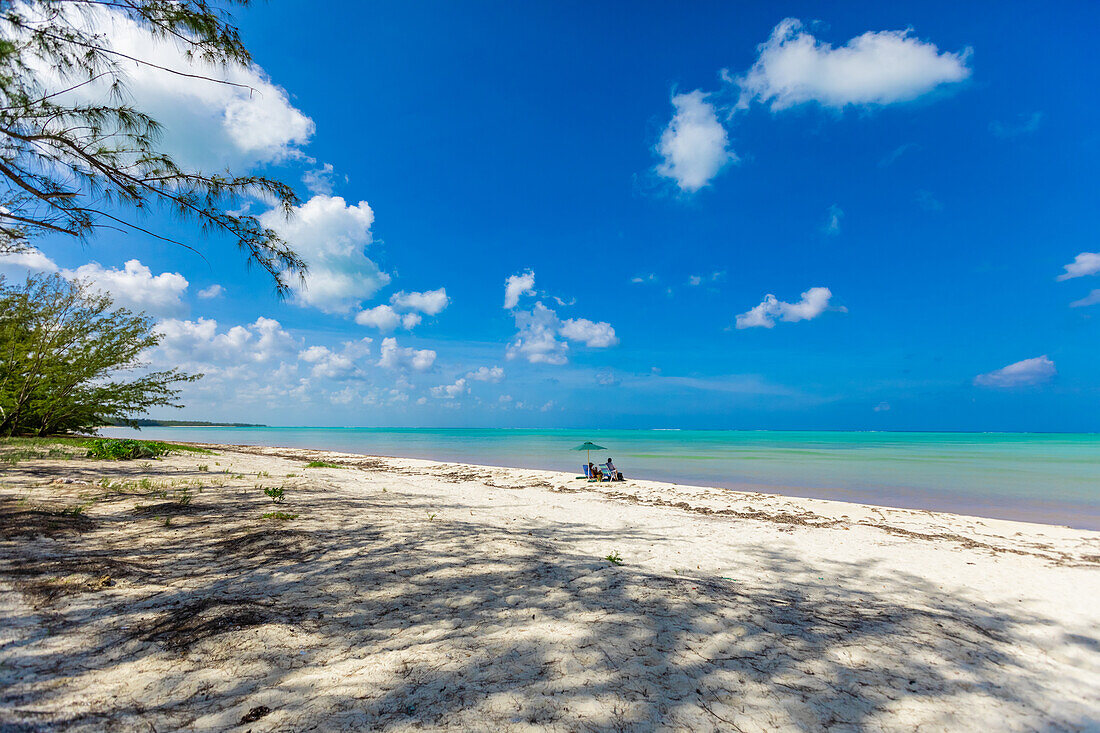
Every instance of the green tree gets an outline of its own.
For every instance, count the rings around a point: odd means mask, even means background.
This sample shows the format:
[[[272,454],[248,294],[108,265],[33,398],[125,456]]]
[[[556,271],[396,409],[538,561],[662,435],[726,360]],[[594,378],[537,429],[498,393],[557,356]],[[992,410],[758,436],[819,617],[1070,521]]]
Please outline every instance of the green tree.
[[[254,216],[233,212],[246,197],[257,196],[278,201],[287,214],[298,200],[288,185],[265,177],[207,173],[184,169],[158,145],[160,128],[155,119],[123,102],[126,82],[121,63],[140,64],[167,74],[207,78],[170,69],[116,51],[92,21],[97,13],[119,13],[157,37],[181,44],[189,57],[220,66],[250,64],[251,58],[227,12],[207,0],[0,0],[0,190],[0,231],[0,253],[26,250],[29,237],[50,232],[85,239],[99,227],[132,229],[184,246],[182,242],[154,233],[125,218],[125,211],[165,207],[182,218],[196,220],[203,230],[232,236],[250,261],[268,271],[281,295],[287,291],[286,276],[302,276],[306,265],[290,247]],[[67,92],[87,85],[104,85],[109,91],[103,104],[77,104]],[[62,81],[44,83],[42,69],[48,69]],[[228,0],[220,4],[247,5],[249,0]],[[211,77],[210,83],[232,84]]]
[[[176,370],[145,372],[141,354],[157,345],[161,336],[153,331],[154,320],[113,306],[110,295],[91,289],[87,284],[54,274],[29,277],[22,286],[9,286],[0,276],[0,435],[32,434],[41,435],[91,430],[113,419],[124,421],[155,406],[177,406],[173,401],[180,391],[173,385],[197,379],[202,375],[188,375]]]

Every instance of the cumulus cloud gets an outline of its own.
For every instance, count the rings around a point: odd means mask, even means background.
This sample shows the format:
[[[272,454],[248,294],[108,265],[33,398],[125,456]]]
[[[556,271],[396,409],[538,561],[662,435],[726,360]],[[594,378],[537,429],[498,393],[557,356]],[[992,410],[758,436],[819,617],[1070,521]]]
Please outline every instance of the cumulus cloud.
[[[1070,302],[1070,307],[1082,307],[1094,305],[1100,303],[1100,289],[1093,289],[1085,297],[1071,303]]]
[[[285,331],[277,320],[261,317],[246,326],[237,325],[219,333],[217,320],[202,318],[191,320],[166,319],[158,323],[154,330],[161,336],[161,341],[156,350],[166,362],[176,364],[205,362],[214,365],[235,366],[243,364],[268,363],[293,356],[297,348],[297,341]]]
[[[491,368],[483,366],[476,370],[469,372],[466,376],[467,379],[485,382],[498,383],[504,379],[504,371],[500,366],[495,366]]]
[[[214,284],[206,288],[200,290],[195,294],[201,299],[211,299],[219,297],[224,294],[224,288],[219,284]]]
[[[431,395],[436,398],[453,399],[469,392],[469,388],[465,378],[459,378],[452,384],[436,386],[430,389]]]
[[[438,315],[450,303],[444,287],[435,290],[420,292],[408,292],[402,291],[392,295],[390,301],[394,308],[405,311],[416,311],[432,316]]]
[[[389,337],[384,339],[381,345],[381,356],[376,365],[385,368],[395,370],[404,370],[409,369],[420,372],[426,371],[432,367],[438,354],[433,350],[419,350],[408,347],[400,347],[395,338]]]
[[[559,334],[572,341],[582,342],[587,346],[593,348],[604,348],[617,345],[619,341],[612,326],[606,322],[594,322],[587,319],[567,319],[560,325]]]
[[[1074,261],[1064,266],[1065,272],[1056,278],[1058,281],[1062,281],[1074,278],[1096,274],[1100,271],[1100,253],[1082,252],[1075,257]]]
[[[769,39],[759,47],[758,58],[750,69],[736,81],[741,91],[739,106],[745,107],[752,101],[769,104],[773,111],[811,102],[838,109],[851,105],[884,105],[913,100],[943,85],[960,82],[968,78],[971,72],[968,66],[969,48],[959,53],[940,52],[935,44],[915,38],[910,30],[867,32],[838,47],[820,41],[807,32],[799,20],[787,17],[774,28]]]
[[[436,290],[420,292],[399,292],[390,297],[390,305],[381,305],[359,312],[355,318],[356,322],[362,325],[374,327],[384,332],[392,331],[399,326],[409,331],[423,321],[420,313],[435,316],[448,306],[449,300],[443,287]]]
[[[638,275],[631,278],[631,283],[638,284],[644,284],[658,281],[658,276],[654,273],[647,273],[649,274]]]
[[[535,277],[533,271],[529,270],[523,273],[510,276],[506,279],[505,286],[504,309],[513,309],[518,305],[519,299],[522,295],[534,295],[534,289]]]
[[[541,302],[537,302],[531,311],[517,311],[514,316],[518,332],[512,343],[508,347],[506,355],[509,360],[519,357],[525,358],[531,363],[544,363],[557,365],[566,364],[569,344],[556,338],[560,322],[555,312],[545,306]]]
[[[662,160],[656,168],[658,175],[674,180],[681,191],[692,193],[707,185],[728,163],[737,162],[737,156],[729,148],[728,134],[718,119],[715,107],[707,101],[707,95],[698,89],[689,93],[674,95],[671,100],[675,111],[674,116],[662,134],[656,149]]]
[[[1037,357],[1023,360],[994,371],[976,376],[973,384],[986,387],[1003,388],[1040,384],[1049,381],[1057,374],[1054,362],[1045,355]]]
[[[581,342],[592,348],[603,348],[618,345],[618,339],[612,326],[605,322],[595,322],[585,319],[569,319],[562,321],[555,312],[540,301],[529,311],[515,311],[514,316],[518,332],[506,350],[506,357],[511,360],[521,356],[531,363],[563,364],[568,361],[569,341]]]
[[[260,215],[261,222],[279,233],[307,262],[309,269],[304,284],[292,279],[290,284],[299,303],[330,313],[348,313],[361,301],[370,297],[390,281],[390,276],[382,271],[363,252],[373,241],[371,229],[375,215],[365,200],[351,206],[340,196],[315,195],[305,203],[294,208],[291,219],[285,218],[280,211],[273,210]]]
[[[73,270],[62,270],[62,274],[69,278],[87,281],[94,287],[108,292],[117,304],[156,315],[176,314],[184,307],[182,296],[188,285],[188,281],[181,274],[165,272],[154,276],[149,268],[134,258],[126,262],[122,269],[106,268],[94,262],[83,265]]]
[[[125,75],[128,101],[162,123],[164,146],[185,163],[210,170],[277,162],[300,156],[300,149],[314,133],[314,122],[292,105],[286,91],[272,82],[263,69],[256,65],[222,67],[186,57],[182,43],[171,37],[156,38],[121,14],[105,9],[82,8],[82,13],[71,12],[72,21],[84,23],[101,35],[99,41],[120,55],[115,59]],[[81,85],[63,95],[70,102],[95,104],[106,102],[111,90],[103,83]],[[135,57],[178,72],[224,80],[231,84],[184,76],[126,60],[125,56]],[[45,68],[41,74],[57,90],[72,86]]]
[[[373,308],[364,310],[355,315],[355,321],[361,325],[373,327],[385,332],[389,332],[400,326],[409,331],[421,322],[421,316],[414,313],[399,314],[394,308],[388,305],[380,305]]]
[[[366,337],[356,341],[345,342],[339,351],[324,346],[314,345],[298,353],[299,360],[311,365],[310,375],[315,378],[344,380],[361,375],[363,370],[358,361],[369,355],[372,339]]]
[[[11,253],[0,253],[0,271],[11,270],[27,270],[33,272],[56,272],[59,268],[51,259],[35,248],[29,248],[22,251]]]
[[[158,316],[178,315],[185,307],[182,297],[189,284],[186,278],[178,273],[166,272],[154,275],[149,268],[136,259],[127,261],[122,268],[106,268],[96,262],[90,262],[73,269],[59,268],[56,263],[37,249],[32,248],[21,252],[0,254],[0,271],[24,271],[46,273],[56,272],[71,280],[83,280],[94,288],[109,293],[116,305]],[[204,297],[202,290],[198,296]]]
[[[793,303],[781,302],[772,294],[766,295],[764,301],[750,310],[736,316],[736,329],[756,327],[773,328],[776,320],[791,322],[814,319],[825,311],[832,296],[830,289],[825,287],[814,287],[802,293],[800,301]]]

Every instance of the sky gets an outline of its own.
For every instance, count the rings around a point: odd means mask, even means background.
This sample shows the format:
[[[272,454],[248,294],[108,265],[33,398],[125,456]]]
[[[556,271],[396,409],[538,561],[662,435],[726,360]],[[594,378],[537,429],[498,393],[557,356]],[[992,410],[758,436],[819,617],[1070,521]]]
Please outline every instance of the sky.
[[[313,3],[285,1],[234,11],[256,65],[228,73],[257,92],[134,68],[127,83],[132,100],[163,123],[165,145],[189,166],[275,176],[293,186],[303,201],[289,222],[262,200],[246,204],[311,264],[306,283],[281,300],[262,271],[248,269],[233,243],[154,211],[141,224],[184,240],[201,254],[135,234],[104,232],[85,244],[48,236],[32,252],[0,259],[1,272],[54,271],[91,280],[124,304],[157,316],[163,341],[148,359],[207,375],[184,389],[182,410],[155,409],[153,417],[301,425],[1041,431],[1100,431],[1100,213],[1096,175],[1100,161],[1100,54],[1092,38],[1100,13],[1095,3],[446,3]],[[117,19],[108,26],[115,47],[181,69],[178,50]]]

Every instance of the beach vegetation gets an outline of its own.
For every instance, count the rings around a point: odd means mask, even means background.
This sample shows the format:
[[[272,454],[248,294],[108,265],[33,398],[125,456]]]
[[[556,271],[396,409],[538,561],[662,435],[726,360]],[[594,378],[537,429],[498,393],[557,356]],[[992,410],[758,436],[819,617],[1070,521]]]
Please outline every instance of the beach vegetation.
[[[200,464],[196,467],[199,472],[205,472],[209,471],[209,465],[205,464]]]
[[[40,436],[93,431],[109,419],[125,419],[155,406],[176,406],[177,384],[200,378],[177,370],[147,371],[141,355],[158,344],[162,336],[154,332],[155,320],[114,306],[110,296],[81,281],[68,279],[56,274],[29,276],[22,284],[10,285],[0,275],[0,436],[29,435]]]
[[[298,517],[298,514],[289,513],[281,511],[275,511],[262,514],[262,518],[280,521],[287,521],[292,520]]]
[[[145,441],[129,439],[109,439],[101,438],[86,441],[87,457],[105,460],[128,460],[148,458],[159,458],[169,453],[173,447],[165,443],[154,441]]]
[[[249,261],[268,273],[280,295],[288,291],[287,279],[303,276],[307,266],[291,247],[240,203],[256,199],[271,201],[288,214],[299,200],[290,186],[277,180],[255,175],[210,174],[176,161],[162,137],[159,121],[132,104],[126,94],[127,79],[135,67],[142,72],[205,78],[213,85],[244,86],[215,76],[204,76],[200,66],[186,72],[170,69],[152,59],[118,52],[103,29],[105,13],[119,15],[156,39],[178,44],[186,56],[205,63],[205,68],[248,68],[253,61],[227,11],[205,0],[142,0],[138,2],[89,3],[84,0],[25,0],[0,4],[0,168],[0,181],[6,184],[0,214],[0,252],[29,251],[32,238],[48,234],[85,242],[102,228],[138,232],[191,250],[190,245],[136,223],[134,214],[156,209],[196,223],[206,233],[229,237]],[[78,95],[61,93],[81,88],[102,90],[101,99],[89,105]]]
[[[305,468],[343,468],[345,467],[335,463],[317,460],[307,462]]]
[[[604,558],[612,564],[617,566],[622,565],[624,561],[622,557],[618,551],[614,551]]]
[[[273,503],[281,503],[283,500],[285,491],[283,487],[271,487],[263,489],[263,493],[268,496]]]

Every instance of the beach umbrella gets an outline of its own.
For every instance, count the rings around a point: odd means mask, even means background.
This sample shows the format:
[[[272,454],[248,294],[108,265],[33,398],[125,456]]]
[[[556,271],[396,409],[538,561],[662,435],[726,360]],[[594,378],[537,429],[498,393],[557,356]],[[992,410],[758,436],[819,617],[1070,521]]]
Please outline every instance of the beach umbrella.
[[[608,450],[604,447],[593,443],[589,441],[587,441],[571,450],[578,451],[586,451],[587,455],[587,463],[590,463],[590,450]]]

